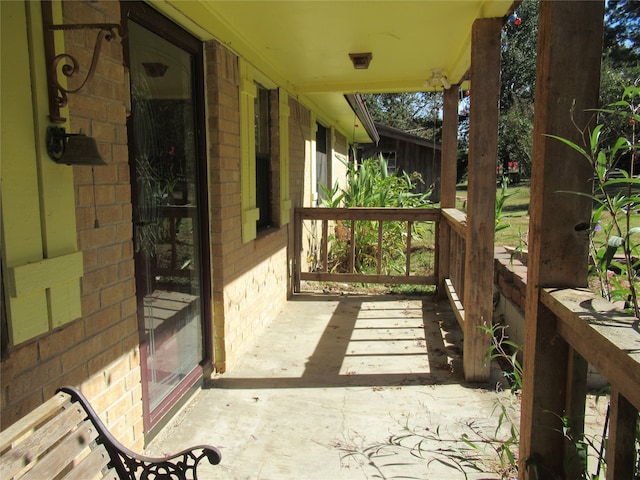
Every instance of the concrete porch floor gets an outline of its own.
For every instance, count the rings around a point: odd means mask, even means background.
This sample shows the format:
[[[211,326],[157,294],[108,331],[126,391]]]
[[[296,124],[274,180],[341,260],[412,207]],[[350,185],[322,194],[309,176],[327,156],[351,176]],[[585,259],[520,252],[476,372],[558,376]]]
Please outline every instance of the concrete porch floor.
[[[198,444],[210,444],[222,450],[222,462],[217,467],[201,467],[199,479],[215,478],[232,480],[413,478],[420,479],[484,479],[501,478],[496,474],[477,472],[468,467],[466,475],[453,466],[459,461],[455,451],[465,445],[450,442],[465,434],[474,437],[471,425],[492,436],[497,425],[498,414],[492,414],[499,397],[508,403],[508,394],[494,391],[500,370],[494,368],[490,385],[464,384],[461,368],[461,331],[447,301],[435,303],[433,297],[405,297],[397,295],[343,295],[301,294],[291,298],[276,320],[263,331],[237,364],[224,374],[215,376],[148,446],[146,453],[156,457]],[[492,467],[475,462],[487,473]]]

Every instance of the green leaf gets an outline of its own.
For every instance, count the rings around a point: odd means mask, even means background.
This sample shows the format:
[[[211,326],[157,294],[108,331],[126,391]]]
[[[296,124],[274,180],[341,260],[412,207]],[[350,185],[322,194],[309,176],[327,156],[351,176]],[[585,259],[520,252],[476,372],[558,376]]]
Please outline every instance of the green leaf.
[[[578,152],[588,160],[592,159],[590,157],[584,149],[575,143],[569,140],[562,137],[548,134],[544,136],[558,140],[567,145],[573,149]]]
[[[617,153],[622,147],[626,150],[630,148],[631,144],[627,139],[623,137],[619,137],[611,151],[610,157],[613,159]]]
[[[590,137],[590,144],[591,152],[594,153],[597,151],[598,147],[600,134],[602,129],[605,126],[602,124],[598,124],[594,129]]]
[[[609,247],[617,248],[621,246],[624,242],[624,240],[622,237],[616,236],[615,235],[610,237],[607,243]]]
[[[608,241],[606,250],[602,259],[602,263],[606,269],[610,265],[614,257],[617,250],[624,242],[622,238],[618,236],[611,236]]]

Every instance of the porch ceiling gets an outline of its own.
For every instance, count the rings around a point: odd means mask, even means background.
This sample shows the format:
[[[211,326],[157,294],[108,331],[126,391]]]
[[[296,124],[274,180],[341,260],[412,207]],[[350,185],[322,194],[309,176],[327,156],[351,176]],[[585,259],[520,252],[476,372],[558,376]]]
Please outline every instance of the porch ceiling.
[[[442,70],[452,84],[461,83],[470,68],[471,26],[476,18],[502,17],[508,14],[513,5],[513,0],[375,1],[342,1],[320,0],[292,1],[206,1],[164,0],[153,5],[182,21],[204,40],[215,38],[246,59],[267,76],[318,110],[327,121],[338,121],[349,136],[355,132],[356,139],[366,133],[362,127],[354,128],[354,114],[342,95],[351,93],[411,92],[433,90],[432,86],[424,87],[434,68]],[[373,59],[367,70],[354,70],[348,53],[372,52]]]

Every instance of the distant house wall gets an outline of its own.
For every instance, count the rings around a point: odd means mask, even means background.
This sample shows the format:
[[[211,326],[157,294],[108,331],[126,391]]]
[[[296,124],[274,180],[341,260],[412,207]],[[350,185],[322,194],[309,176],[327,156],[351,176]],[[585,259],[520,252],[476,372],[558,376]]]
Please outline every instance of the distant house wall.
[[[382,154],[395,153],[396,170],[410,174],[417,171],[425,183],[417,183],[414,190],[417,193],[422,193],[433,187],[432,202],[438,202],[440,198],[440,172],[441,148],[439,144],[435,144],[425,139],[388,126],[376,123],[376,127],[380,136],[379,144],[367,144],[361,145],[361,158],[368,158]]]

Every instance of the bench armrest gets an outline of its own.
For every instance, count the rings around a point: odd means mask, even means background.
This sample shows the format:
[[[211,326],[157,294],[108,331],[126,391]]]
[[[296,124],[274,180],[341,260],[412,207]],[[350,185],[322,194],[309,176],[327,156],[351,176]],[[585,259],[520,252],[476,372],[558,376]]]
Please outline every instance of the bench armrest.
[[[98,442],[103,444],[108,452],[111,459],[110,465],[116,469],[121,479],[128,479],[132,480],[152,478],[181,479],[191,478],[197,480],[197,468],[200,462],[206,458],[212,466],[219,464],[221,460],[221,453],[217,448],[207,445],[198,445],[166,457],[156,458],[140,455],[128,449],[113,437],[96,413],[88,401],[80,391],[73,387],[66,386],[57,390],[69,394],[72,400],[80,403],[86,412],[88,417],[99,433]]]

